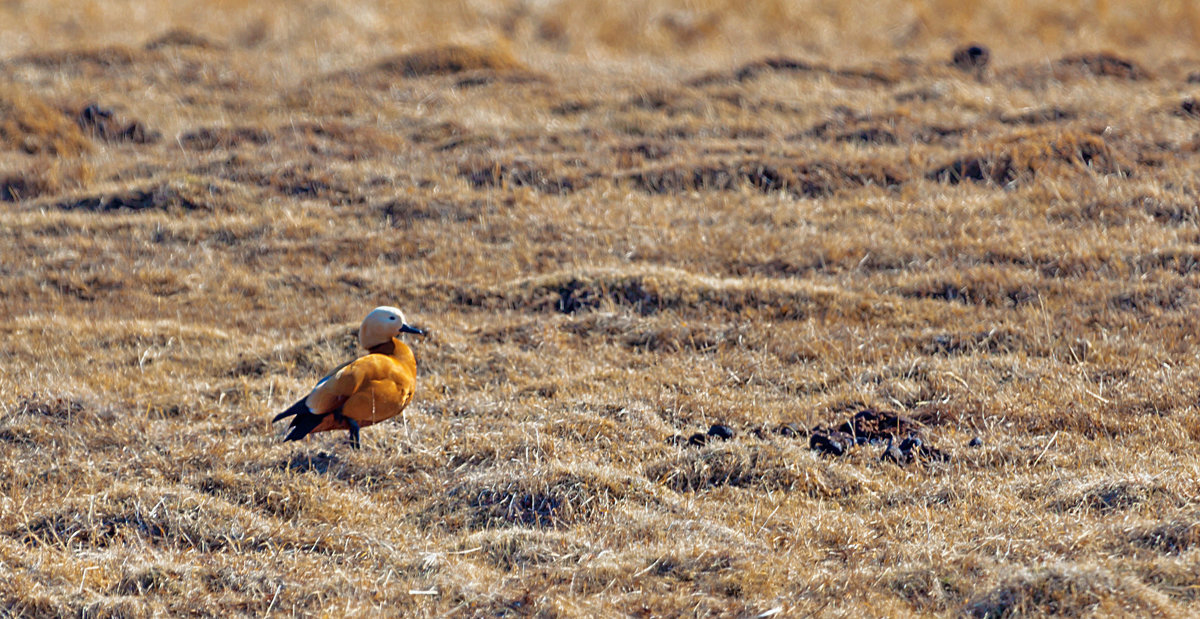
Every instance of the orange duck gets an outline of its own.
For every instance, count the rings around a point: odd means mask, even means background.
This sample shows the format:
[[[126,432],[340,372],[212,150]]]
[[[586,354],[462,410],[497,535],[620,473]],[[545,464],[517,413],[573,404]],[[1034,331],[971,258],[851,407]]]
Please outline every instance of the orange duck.
[[[295,441],[315,432],[349,430],[351,447],[359,448],[359,429],[398,415],[410,402],[415,391],[416,360],[412,350],[397,338],[401,333],[424,334],[422,330],[407,324],[403,313],[398,308],[382,306],[374,309],[363,320],[359,334],[360,344],[370,353],[343,365],[320,380],[309,394],[274,418],[274,422],[293,416],[285,441]]]

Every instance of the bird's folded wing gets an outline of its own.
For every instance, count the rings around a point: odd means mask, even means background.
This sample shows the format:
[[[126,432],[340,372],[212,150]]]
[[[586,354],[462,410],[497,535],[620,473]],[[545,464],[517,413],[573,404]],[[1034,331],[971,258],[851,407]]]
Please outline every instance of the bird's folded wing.
[[[314,388],[314,390],[322,385],[338,374],[342,370],[357,360],[356,358],[343,363],[335,368],[328,374],[319,380]]]
[[[356,393],[364,383],[385,378],[388,374],[388,369],[384,364],[384,360],[375,359],[378,355],[368,355],[347,364],[329,377],[321,381],[308,397],[306,401],[313,414],[326,414],[339,409],[346,400]]]

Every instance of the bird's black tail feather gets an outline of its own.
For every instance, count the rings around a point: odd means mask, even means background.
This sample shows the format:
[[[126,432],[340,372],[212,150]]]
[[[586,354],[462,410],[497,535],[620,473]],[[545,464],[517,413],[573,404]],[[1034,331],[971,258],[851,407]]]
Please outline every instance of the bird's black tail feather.
[[[307,397],[301,399],[290,407],[273,418],[272,423],[276,422],[291,416],[295,416],[290,422],[290,431],[283,441],[294,441],[303,438],[322,422],[325,415],[316,415],[311,412],[306,403]]]
[[[290,407],[273,418],[272,423],[277,422],[285,418],[293,415],[297,415],[310,412],[306,402],[307,396],[294,404]]]
[[[323,415],[317,415],[307,412],[303,412],[296,415],[295,419],[291,421],[291,430],[288,435],[284,438],[284,442],[298,440],[306,436],[321,423],[325,416]]]

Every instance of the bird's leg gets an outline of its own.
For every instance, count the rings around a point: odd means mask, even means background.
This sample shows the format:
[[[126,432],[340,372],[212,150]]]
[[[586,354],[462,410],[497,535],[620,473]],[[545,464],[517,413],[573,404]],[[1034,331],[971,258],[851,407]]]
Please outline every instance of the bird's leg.
[[[357,421],[342,414],[340,410],[337,410],[332,413],[337,421],[344,422],[347,424],[350,435],[350,446],[354,449],[360,449],[360,444],[359,437],[360,425]]]
[[[356,449],[360,449],[360,440],[359,436],[360,426],[358,422],[350,418],[346,418],[347,424],[349,425],[350,443],[351,448]]]

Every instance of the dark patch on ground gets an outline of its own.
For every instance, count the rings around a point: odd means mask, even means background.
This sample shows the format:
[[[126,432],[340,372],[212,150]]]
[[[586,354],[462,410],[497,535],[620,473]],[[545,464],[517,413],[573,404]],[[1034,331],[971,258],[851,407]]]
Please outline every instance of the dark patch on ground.
[[[148,210],[169,211],[195,211],[212,210],[211,205],[200,201],[167,184],[143,189],[134,189],[111,194],[97,195],[60,202],[53,207],[68,211],[84,211],[102,213],[121,211],[144,211]]]
[[[547,168],[529,161],[519,160],[506,161],[480,162],[460,166],[459,172],[472,186],[479,188],[492,188],[509,189],[519,187],[529,187],[542,193],[557,195],[571,193],[589,185],[592,181],[584,175],[566,175],[558,174]]]
[[[928,445],[919,437],[911,436],[897,442],[889,438],[880,458],[883,461],[891,462],[903,466],[915,462],[950,461],[950,455]]]
[[[1027,344],[1024,338],[1018,333],[1006,329],[994,328],[990,330],[966,334],[947,333],[935,335],[927,339],[921,347],[923,354],[953,356],[981,352],[989,354],[1001,354],[1013,352],[1022,349]]]
[[[331,466],[336,466],[340,464],[340,459],[337,455],[322,451],[316,454],[306,453],[298,453],[292,456],[285,464],[284,469],[304,473],[311,472],[321,474],[326,474]]]
[[[575,279],[570,279],[557,288],[558,299],[554,306],[556,311],[566,314],[571,314],[581,311],[598,309],[606,296],[621,304],[632,305],[642,316],[651,314],[659,309],[659,299],[645,289],[641,281],[635,279],[606,286],[604,291],[596,290],[594,285]]]
[[[991,54],[987,47],[977,43],[973,43],[958,48],[952,53],[951,65],[960,70],[978,75],[986,68],[990,60]]]
[[[812,74],[822,74],[872,85],[886,85],[896,82],[896,77],[879,70],[856,68],[837,68],[824,64],[786,57],[771,57],[748,63],[730,73],[722,72],[709,73],[691,80],[686,84],[693,87],[701,87],[732,82],[743,82],[754,78],[761,74],[774,72],[783,73]]]
[[[84,403],[77,399],[60,396],[44,396],[37,394],[32,394],[19,397],[13,409],[13,415],[33,415],[65,420],[83,413],[85,409]]]
[[[162,48],[221,49],[224,47],[214,43],[205,37],[185,28],[172,28],[161,35],[145,43],[143,48],[147,50],[156,50]]]
[[[856,443],[875,442],[904,437],[919,434],[923,428],[921,424],[911,418],[889,411],[877,411],[869,409],[856,413],[853,418],[837,427],[836,431],[853,436]]]
[[[969,155],[932,170],[925,176],[929,179],[949,184],[958,184],[964,181],[972,181],[1004,185],[1016,179],[1016,174],[1011,162],[1011,158],[1006,156],[994,157],[989,157],[981,155]]]
[[[20,174],[0,178],[0,201],[17,202],[34,198],[51,192],[53,188],[49,182],[42,178],[31,174]]]
[[[1056,74],[1074,75],[1100,77],[1108,77],[1125,80],[1145,80],[1151,77],[1150,73],[1134,61],[1106,52],[1099,52],[1067,56],[1062,58],[1055,63]]]
[[[1160,522],[1152,525],[1140,527],[1127,531],[1126,536],[1131,543],[1140,547],[1172,555],[1180,555],[1193,548],[1200,547],[1200,513],[1193,513],[1188,516]]]
[[[635,494],[642,496],[629,479],[604,479],[589,473],[559,471],[538,475],[521,475],[491,478],[463,483],[448,492],[434,510],[440,522],[465,517],[464,525],[478,529],[513,525],[542,528],[562,528],[607,510],[614,502]]]
[[[849,163],[821,162],[801,163],[785,162],[748,161],[736,164],[684,164],[631,173],[626,177],[637,189],[654,194],[670,194],[692,191],[732,191],[746,187],[765,193],[784,191],[798,196],[815,197],[828,195],[837,191],[873,185],[888,188],[900,185],[905,180],[899,172],[882,163],[870,161]]]
[[[272,138],[271,133],[264,129],[253,127],[204,127],[182,134],[178,139],[179,143],[185,148],[192,150],[205,151],[236,148],[245,144],[260,146],[269,143]]]
[[[837,135],[834,139],[839,142],[846,142],[868,144],[890,145],[899,142],[896,134],[890,130],[878,127],[868,127]]]
[[[453,74],[468,71],[489,70],[494,71],[521,70],[526,67],[514,57],[505,51],[494,49],[490,50],[460,45],[446,45],[416,51],[387,59],[378,63],[375,68],[380,71],[408,78],[435,75]]]
[[[643,141],[637,143],[617,146],[613,150],[618,168],[631,168],[647,161],[653,161],[665,158],[673,152],[673,147],[664,141]]]
[[[821,427],[817,427],[811,431],[809,439],[809,448],[819,452],[834,456],[842,456],[852,447],[856,444],[855,438],[851,435]]]
[[[462,222],[472,220],[494,209],[491,203],[479,200],[473,200],[465,202],[436,199],[412,200],[408,199],[398,199],[386,202],[378,207],[380,215],[390,222],[393,227],[406,228],[425,222]]]
[[[1043,107],[999,115],[998,119],[1002,124],[1021,125],[1032,125],[1061,122],[1073,120],[1079,116],[1076,112],[1056,107]]]
[[[1103,174],[1129,174],[1132,168],[1123,155],[1108,145],[1102,136],[1091,133],[1069,130],[1056,130],[1052,128],[1017,131],[983,146],[982,151],[961,157],[947,164],[934,168],[925,174],[928,179],[955,185],[965,180],[1004,186],[1016,181],[1030,180],[1044,174],[1058,176],[1090,170]]]
[[[686,438],[682,435],[678,434],[667,439],[667,443],[675,446],[684,447],[690,446],[695,447],[701,447],[707,444],[711,441],[718,440],[728,441],[734,438],[736,433],[731,427],[723,424],[713,424],[706,433],[697,432]]]
[[[929,445],[923,437],[925,425],[913,419],[893,412],[868,409],[858,412],[849,420],[834,428],[819,425],[809,430],[809,448],[820,453],[840,457],[859,445],[886,445],[881,458],[903,464],[914,462],[950,461],[950,455]]]
[[[127,67],[149,56],[147,53],[120,45],[106,47],[86,49],[78,49],[38,52],[18,57],[12,61],[18,64],[32,65],[40,68],[91,74],[101,74],[110,69]]]
[[[90,103],[74,114],[75,122],[84,132],[92,137],[111,142],[128,142],[140,144],[157,143],[162,138],[161,133],[151,129],[136,119],[123,119],[110,109],[102,107],[94,103]]]

